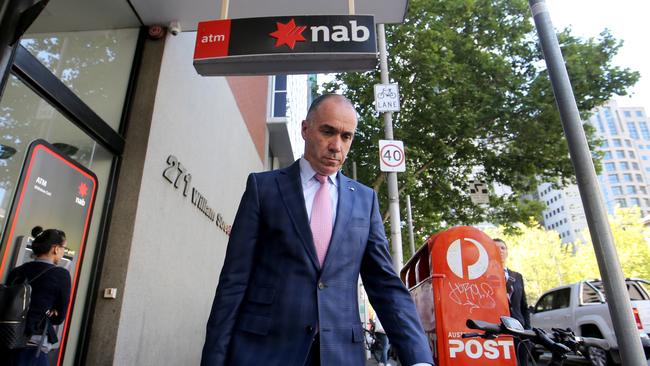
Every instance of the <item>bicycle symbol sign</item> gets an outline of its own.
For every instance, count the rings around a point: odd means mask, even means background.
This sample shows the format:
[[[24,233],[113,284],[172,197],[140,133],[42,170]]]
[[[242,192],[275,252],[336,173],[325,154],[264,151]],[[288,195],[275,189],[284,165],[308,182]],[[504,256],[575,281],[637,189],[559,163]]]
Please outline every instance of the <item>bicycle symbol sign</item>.
[[[396,112],[400,110],[400,105],[398,85],[396,84],[374,84],[374,90],[376,110],[379,112]]]
[[[380,158],[380,170],[384,172],[405,172],[405,159],[403,143],[402,141],[390,140],[379,140]]]

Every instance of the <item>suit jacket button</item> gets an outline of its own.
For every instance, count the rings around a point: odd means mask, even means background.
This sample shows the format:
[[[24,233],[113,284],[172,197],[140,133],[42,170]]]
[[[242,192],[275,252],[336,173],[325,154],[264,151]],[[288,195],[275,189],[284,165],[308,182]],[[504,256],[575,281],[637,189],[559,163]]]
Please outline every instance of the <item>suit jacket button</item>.
[[[323,290],[326,286],[321,280],[318,284],[318,288],[321,290]]]
[[[306,329],[307,333],[309,333],[309,334],[313,333],[314,330],[313,326],[309,325],[305,327],[307,328]]]

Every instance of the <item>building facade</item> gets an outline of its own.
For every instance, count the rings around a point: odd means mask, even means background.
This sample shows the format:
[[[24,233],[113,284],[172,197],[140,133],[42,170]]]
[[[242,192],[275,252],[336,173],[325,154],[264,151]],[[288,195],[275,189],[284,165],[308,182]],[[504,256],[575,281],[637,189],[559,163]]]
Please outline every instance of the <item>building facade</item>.
[[[303,150],[300,125],[311,99],[312,79],[306,75],[288,75],[237,77],[200,77],[191,63],[196,33],[160,34],[146,24],[127,2],[66,1],[48,6],[22,36],[7,70],[7,81],[0,100],[0,231],[1,278],[3,282],[10,270],[25,260],[20,257],[30,251],[29,230],[32,226],[55,227],[67,232],[66,268],[70,271],[74,289],[67,318],[59,330],[61,340],[50,353],[51,365],[199,365],[206,324],[223,261],[229,234],[248,173],[286,166],[299,157]],[[90,200],[84,195],[84,205],[91,201],[87,224],[78,235],[63,222],[72,213],[49,198],[65,200],[57,189],[58,179],[26,163],[34,142],[42,141],[63,162],[91,175],[97,184]],[[30,214],[23,197],[32,197],[44,204]],[[47,189],[22,179],[33,174]],[[75,7],[75,16],[70,17],[70,6]]]
[[[639,207],[643,216],[648,216],[650,212],[650,134],[646,112],[643,108],[619,107],[614,100],[597,109],[587,121],[596,131],[597,137],[603,141],[599,149],[603,155],[601,174],[597,177],[608,213],[614,215],[616,207]],[[547,230],[557,230],[563,243],[584,240],[583,233],[587,226],[584,211],[576,184],[558,190],[548,183],[543,183],[537,188],[536,196],[548,206],[543,212],[543,224]]]

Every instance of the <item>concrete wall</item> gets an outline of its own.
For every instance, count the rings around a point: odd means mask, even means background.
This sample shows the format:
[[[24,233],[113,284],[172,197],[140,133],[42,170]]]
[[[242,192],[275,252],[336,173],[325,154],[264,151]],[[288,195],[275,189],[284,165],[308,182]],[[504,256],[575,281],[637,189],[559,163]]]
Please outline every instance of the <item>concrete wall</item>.
[[[195,33],[183,33],[175,37],[167,36],[157,90],[137,207],[119,318],[113,365],[195,365],[199,363],[206,323],[224,256],[228,237],[221,229],[192,203],[192,188],[198,190],[207,200],[209,206],[231,225],[249,172],[263,170],[263,164],[226,79],[218,77],[206,78],[197,75],[192,65]],[[176,188],[162,177],[170,153],[176,157],[192,176],[188,197],[182,195],[183,186]]]

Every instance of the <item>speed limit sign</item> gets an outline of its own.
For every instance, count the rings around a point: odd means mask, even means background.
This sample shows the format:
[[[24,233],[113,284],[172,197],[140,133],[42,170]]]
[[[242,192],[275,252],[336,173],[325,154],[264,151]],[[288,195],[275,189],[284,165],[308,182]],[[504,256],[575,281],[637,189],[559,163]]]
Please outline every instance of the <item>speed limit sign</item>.
[[[403,172],[406,170],[405,165],[405,157],[403,143],[402,141],[392,140],[379,140],[380,169],[382,172]]]

